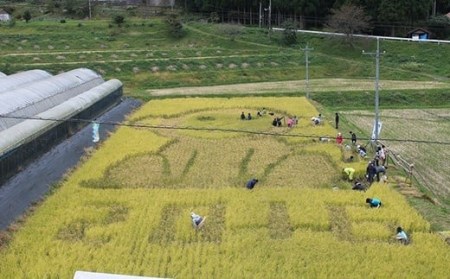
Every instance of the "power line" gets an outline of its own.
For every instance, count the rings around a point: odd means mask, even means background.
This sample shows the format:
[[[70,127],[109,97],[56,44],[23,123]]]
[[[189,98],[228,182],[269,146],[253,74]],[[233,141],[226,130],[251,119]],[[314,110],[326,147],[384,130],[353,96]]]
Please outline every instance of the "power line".
[[[240,133],[257,135],[270,136],[316,139],[322,138],[329,139],[331,142],[335,136],[323,135],[288,134],[283,134],[271,132],[256,131],[236,129],[225,129],[213,127],[193,127],[173,126],[153,125],[134,123],[115,122],[107,121],[99,121],[84,119],[74,119],[76,118],[66,119],[44,118],[39,117],[17,116],[0,115],[0,118],[6,118],[28,120],[53,121],[56,122],[66,122],[97,123],[103,125],[121,126],[128,127],[137,128],[156,129],[179,130],[205,131],[218,132]],[[378,141],[391,142],[419,143],[426,144],[450,145],[450,142],[408,139],[383,138],[379,138]],[[368,138],[361,138],[358,139],[364,141],[372,139]],[[349,140],[352,138],[343,138]]]

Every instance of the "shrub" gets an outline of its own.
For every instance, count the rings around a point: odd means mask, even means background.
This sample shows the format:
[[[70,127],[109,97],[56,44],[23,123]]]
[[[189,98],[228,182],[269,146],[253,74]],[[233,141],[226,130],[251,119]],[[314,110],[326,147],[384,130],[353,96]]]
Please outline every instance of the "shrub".
[[[116,15],[115,17],[114,15],[113,22],[119,27],[123,26],[122,25],[125,21],[125,17],[121,15]]]
[[[292,45],[297,43],[296,27],[297,27],[294,21],[290,19],[289,19],[285,21],[284,21],[282,25],[283,29],[284,28],[282,40],[283,40],[283,44],[288,45]]]
[[[223,34],[224,35],[229,37],[231,41],[234,41],[236,38],[237,37],[243,33],[243,28],[241,25],[233,24],[220,24],[218,28],[219,32]]]
[[[24,18],[27,24],[31,19],[32,18],[31,13],[29,10],[26,10],[23,15],[23,20]]]
[[[172,13],[167,16],[166,20],[167,26],[168,24],[169,35],[174,38],[180,38],[184,36],[185,35],[185,31],[183,30],[183,26],[180,19],[177,14]]]

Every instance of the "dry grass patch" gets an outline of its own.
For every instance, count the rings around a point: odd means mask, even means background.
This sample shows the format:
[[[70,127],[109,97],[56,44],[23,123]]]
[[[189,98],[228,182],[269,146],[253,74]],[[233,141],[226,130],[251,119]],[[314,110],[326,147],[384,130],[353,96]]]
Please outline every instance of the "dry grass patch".
[[[389,149],[400,155],[404,159],[409,162],[414,164],[417,179],[438,197],[450,197],[450,187],[448,183],[450,180],[450,173],[446,162],[450,155],[450,149],[440,144],[413,142],[408,142],[408,140],[421,141],[447,141],[450,130],[450,123],[447,118],[449,114],[448,109],[406,109],[402,110],[381,110],[380,119],[383,125],[380,137]],[[373,113],[365,111],[354,111],[346,113],[346,118],[355,125],[361,128],[367,135],[371,133],[373,122]],[[395,139],[401,141],[391,141],[388,139]]]
[[[302,79],[297,81],[269,82],[253,83],[230,85],[191,87],[185,87],[165,89],[152,89],[146,91],[153,96],[180,95],[193,95],[216,94],[258,94],[278,92],[298,92],[303,90],[306,85]],[[373,91],[373,80],[327,79],[312,79],[308,82],[310,87],[315,92],[338,91],[359,91],[364,90]],[[450,88],[450,83],[438,82],[433,81],[429,82],[425,81],[393,81],[385,80],[380,83],[381,87],[386,90],[399,89],[417,89]],[[234,64],[229,64],[228,67],[233,69],[238,66]],[[264,64],[260,63],[256,65],[260,67]]]

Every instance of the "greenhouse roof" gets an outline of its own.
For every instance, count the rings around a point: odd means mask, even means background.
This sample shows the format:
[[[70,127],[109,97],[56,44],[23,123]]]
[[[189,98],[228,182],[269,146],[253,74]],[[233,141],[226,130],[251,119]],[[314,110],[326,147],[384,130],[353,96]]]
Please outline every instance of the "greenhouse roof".
[[[0,73],[0,93],[12,90],[33,82],[51,77],[52,75],[46,71],[40,70],[28,70],[30,71],[21,72],[6,76],[1,77]]]
[[[13,116],[24,116],[26,117],[33,116],[59,104],[104,82],[100,75],[89,69],[80,68],[41,80],[27,84],[25,86],[6,92],[0,93],[0,115]],[[5,118],[0,118],[0,130],[5,129],[22,121],[21,119]]]
[[[115,91],[122,87],[122,83],[118,80],[112,79],[72,98],[71,98],[60,104],[34,116],[37,119],[31,119],[25,120],[11,127],[4,130],[0,130],[0,156],[43,133],[60,123],[53,121],[48,119],[66,119],[70,118],[94,104],[109,95],[110,93]],[[38,119],[46,119],[44,120],[36,120]]]

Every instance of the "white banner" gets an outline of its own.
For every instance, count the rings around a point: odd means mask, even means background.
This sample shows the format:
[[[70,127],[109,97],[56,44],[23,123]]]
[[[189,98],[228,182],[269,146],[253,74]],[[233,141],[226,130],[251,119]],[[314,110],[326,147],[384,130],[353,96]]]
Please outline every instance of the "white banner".
[[[378,134],[375,138],[375,125],[376,125],[374,121],[373,129],[372,133],[371,140],[374,141],[376,137],[378,139],[381,132],[382,126],[382,122],[380,121],[378,121]]]

